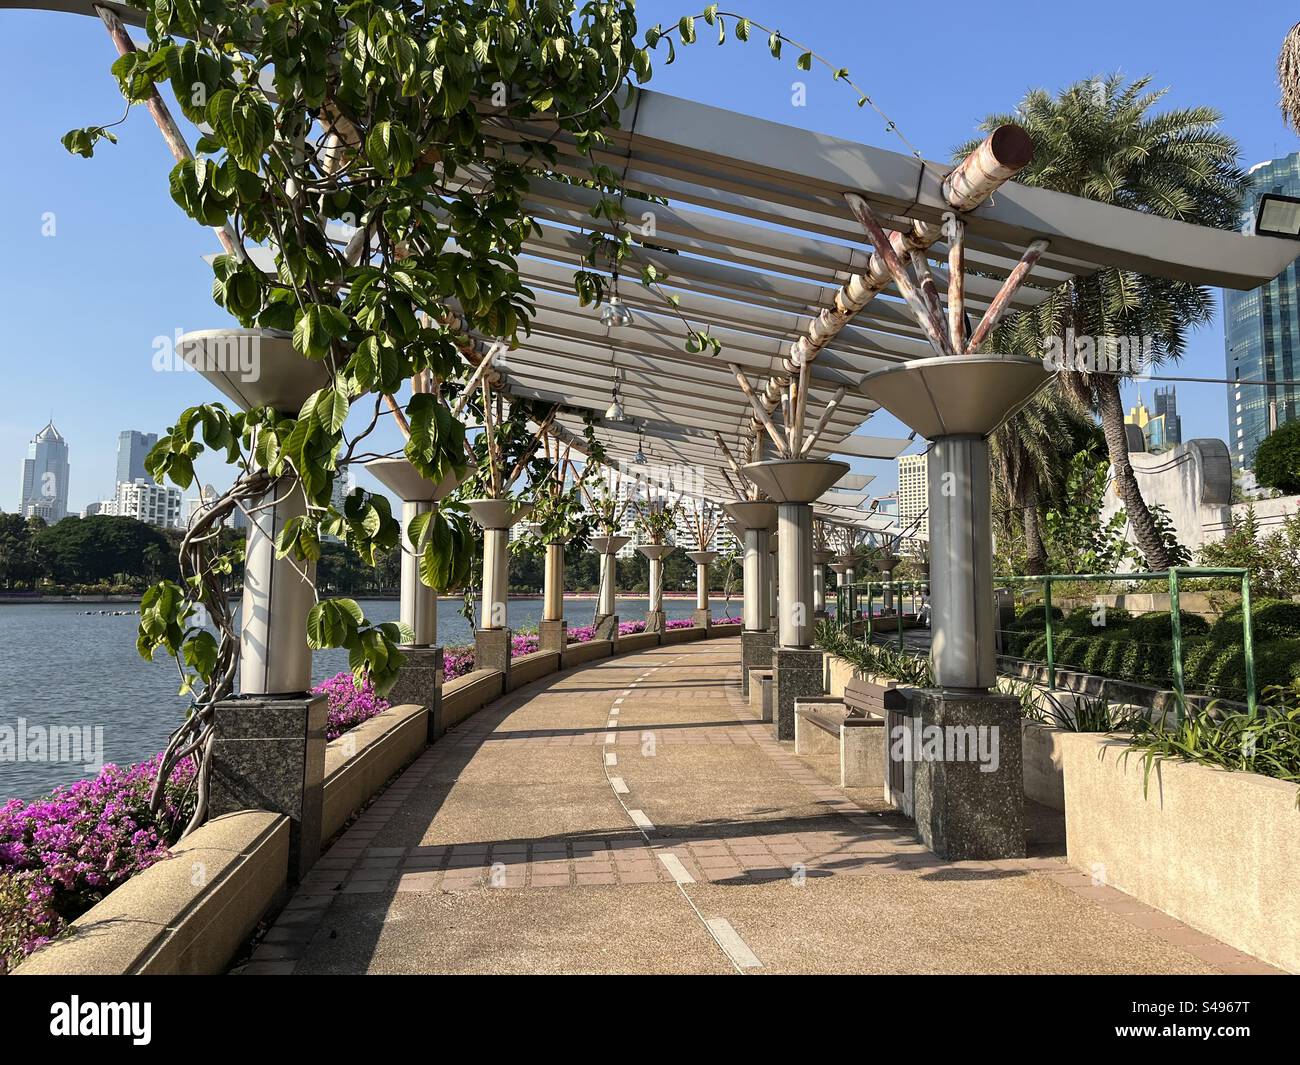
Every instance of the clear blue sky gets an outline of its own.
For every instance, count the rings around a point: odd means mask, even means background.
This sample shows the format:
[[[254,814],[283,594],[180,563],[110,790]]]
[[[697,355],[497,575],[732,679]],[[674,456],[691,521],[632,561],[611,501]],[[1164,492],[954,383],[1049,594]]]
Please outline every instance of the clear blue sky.
[[[0,263],[0,509],[13,510],[18,502],[20,463],[30,438],[52,413],[71,448],[70,507],[78,509],[112,490],[116,436],[121,429],[163,430],[185,405],[215,398],[215,392],[194,374],[158,374],[152,368],[154,337],[222,324],[227,318],[210,300],[210,270],[200,257],[216,248],[212,235],[183,216],[166,191],[171,159],[143,107],[118,128],[121,144],[101,147],[93,161],[67,155],[57,141],[68,128],[117,120],[124,106],[108,69],[115,54],[99,22],[82,16],[1,10],[0,95],[5,101],[6,166],[0,167],[1,231],[5,253]],[[1262,0],[1121,3],[1109,0],[1067,5],[1008,0],[993,6],[947,3],[889,5],[820,0],[796,5],[763,0],[735,8],[753,19],[771,24],[847,67],[925,156],[943,160],[988,112],[1009,110],[1032,85],[1052,89],[1098,73],[1153,74],[1173,105],[1209,104],[1223,112],[1225,129],[1240,142],[1245,165],[1292,152],[1298,145],[1277,114],[1274,63],[1279,44],[1300,9]],[[760,39],[743,46],[733,39],[720,48],[710,43],[680,50],[677,64],[659,70],[651,87],[689,98],[886,147],[898,147],[872,112],[856,108],[852,92],[818,72],[795,72],[792,57],[775,63]],[[1225,436],[1227,420],[1221,387],[1178,385],[1185,436]],[[1194,376],[1223,376],[1223,335],[1217,322],[1196,335],[1178,373]],[[639,5],[643,24],[674,20],[691,9],[655,0]],[[879,475],[874,490],[893,484],[892,463],[865,466]],[[202,478],[224,485],[229,479],[215,462],[200,466]],[[791,106],[791,82],[807,82],[807,106]],[[45,213],[54,213],[56,236],[41,235]],[[919,84],[907,65],[916,57],[928,74]],[[870,431],[894,432],[897,424],[878,417]]]

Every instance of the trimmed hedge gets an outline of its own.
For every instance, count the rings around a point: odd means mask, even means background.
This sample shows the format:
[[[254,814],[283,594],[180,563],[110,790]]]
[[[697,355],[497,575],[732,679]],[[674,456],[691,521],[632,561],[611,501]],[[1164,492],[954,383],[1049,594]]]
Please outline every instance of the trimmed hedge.
[[[1300,638],[1300,603],[1286,600],[1263,599],[1252,603],[1251,615],[1253,636],[1258,644],[1276,639]],[[1212,626],[1211,635],[1218,639],[1241,640],[1242,608],[1238,602],[1222,615]]]
[[[1150,641],[1172,641],[1172,621],[1170,613],[1150,613],[1132,619],[1127,626],[1130,637],[1137,640]],[[1199,615],[1185,612],[1180,612],[1180,627],[1184,642],[1190,637],[1209,635],[1211,629],[1210,624]]]
[[[1054,634],[1054,655],[1057,666],[1147,684],[1169,684],[1171,677],[1173,647],[1171,641],[1137,639],[1124,632],[1101,630],[1096,635]],[[1221,694],[1226,697],[1241,698],[1245,691],[1244,653],[1239,640],[1223,641],[1203,634],[1183,639],[1183,668],[1185,690]],[[1256,643],[1255,651],[1256,681],[1260,691],[1271,685],[1288,685],[1300,678],[1300,637]],[[1008,635],[1007,653],[1031,661],[1046,662],[1046,637],[1043,633],[1014,632]]]

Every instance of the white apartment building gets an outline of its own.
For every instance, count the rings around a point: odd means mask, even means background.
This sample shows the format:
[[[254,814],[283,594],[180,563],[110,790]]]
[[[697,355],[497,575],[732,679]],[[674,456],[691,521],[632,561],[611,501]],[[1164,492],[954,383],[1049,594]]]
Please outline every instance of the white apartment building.
[[[131,482],[121,482],[117,484],[116,513],[120,516],[131,517],[143,522],[165,528],[172,528],[181,525],[182,494],[178,488],[156,484],[144,478],[138,478]],[[101,509],[101,514],[108,511]]]
[[[910,528],[917,517],[925,514],[928,508],[928,453],[899,456],[897,461],[898,471],[897,515],[899,524],[905,529]],[[921,535],[928,537],[928,517],[922,517],[917,528]]]

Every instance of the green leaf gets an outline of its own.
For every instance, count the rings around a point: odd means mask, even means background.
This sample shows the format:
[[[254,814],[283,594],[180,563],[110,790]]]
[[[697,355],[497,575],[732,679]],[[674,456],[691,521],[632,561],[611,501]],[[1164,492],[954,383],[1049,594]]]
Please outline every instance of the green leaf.
[[[778,59],[781,57],[782,49],[782,40],[779,32],[773,32],[769,38],[769,49],[772,56]]]
[[[797,68],[804,71],[810,70],[813,62],[813,53],[810,51],[806,51],[798,57],[796,64]]]

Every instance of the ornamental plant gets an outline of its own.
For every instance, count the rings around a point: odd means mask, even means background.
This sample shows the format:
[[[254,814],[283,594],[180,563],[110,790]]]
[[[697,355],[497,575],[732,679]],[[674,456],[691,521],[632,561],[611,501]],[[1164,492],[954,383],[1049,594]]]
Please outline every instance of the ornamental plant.
[[[629,250],[621,175],[595,160],[635,86],[650,79],[654,49],[672,63],[676,47],[697,40],[697,16],[647,30],[638,43],[634,0],[353,0],[349,2],[230,0],[126,0],[144,15],[145,41],[112,64],[126,101],[162,105],[157,86],[169,83],[182,114],[203,130],[191,157],[185,151],[168,178],[172,200],[198,224],[216,229],[225,251],[214,259],[213,299],[244,327],[290,331],[297,352],[327,369],[328,382],[295,412],[231,411],[217,402],[190,407],[162,434],[146,465],[151,476],[188,489],[200,454],[219,451],[236,472],[233,486],[190,528],[181,547],[179,579],[157,583],[143,596],[138,650],[146,658],[161,650],[174,658],[193,707],[165,749],[150,804],[156,815],[172,770],[187,758],[197,759],[200,788],[191,828],[202,820],[214,705],[232,694],[239,650],[228,595],[243,549],[222,550],[214,532],[237,507],[246,508],[287,474],[306,502],[306,515],[286,523],[276,550],[303,564],[318,559],[324,534],[339,535],[371,565],[405,538],[421,556],[420,580],[439,591],[465,586],[473,557],[473,535],[458,505],[450,502],[400,528],[385,497],[357,488],[340,510],[329,502],[341,467],[359,456],[387,408],[407,436],[403,454],[432,482],[466,468],[466,433],[451,407],[465,386],[475,334],[513,346],[533,315],[532,293],[521,282],[515,260],[534,224],[523,207],[531,178],[581,181],[601,194],[591,213],[614,227],[593,226],[586,261],[574,272],[574,290],[583,305],[601,302],[606,287],[601,270],[617,267]],[[307,636],[312,648],[347,647],[355,674],[386,692],[402,663],[399,626],[373,623],[351,599],[323,599],[311,611]],[[513,121],[540,121],[577,143],[588,159],[585,175],[557,174],[550,139],[512,139],[509,152],[491,135]],[[750,37],[751,21],[709,5],[698,17],[725,41],[728,24],[741,42]],[[101,140],[117,140],[108,125],[91,125],[65,135],[67,150],[89,158]],[[685,348],[697,353],[721,347],[706,331],[686,322]],[[800,46],[796,66],[807,71],[816,60],[852,87],[847,73]],[[770,54],[778,58],[788,37],[767,29]],[[249,251],[267,251],[275,268],[264,272]],[[419,382],[403,405],[395,397],[408,381]],[[664,296],[654,273],[642,282]]]

